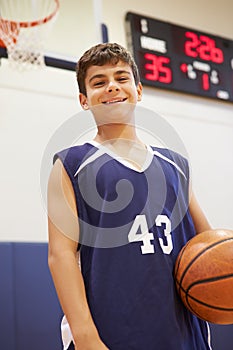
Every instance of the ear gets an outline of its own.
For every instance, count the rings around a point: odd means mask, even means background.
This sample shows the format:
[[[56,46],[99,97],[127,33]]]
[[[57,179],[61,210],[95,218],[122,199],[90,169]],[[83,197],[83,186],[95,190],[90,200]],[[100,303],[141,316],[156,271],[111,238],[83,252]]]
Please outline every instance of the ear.
[[[138,97],[137,101],[141,101],[142,97],[142,90],[143,90],[141,82],[139,82],[137,86],[137,91]]]
[[[79,94],[79,99],[81,107],[85,110],[88,110],[89,108],[88,102],[87,101],[87,97],[82,93]]]

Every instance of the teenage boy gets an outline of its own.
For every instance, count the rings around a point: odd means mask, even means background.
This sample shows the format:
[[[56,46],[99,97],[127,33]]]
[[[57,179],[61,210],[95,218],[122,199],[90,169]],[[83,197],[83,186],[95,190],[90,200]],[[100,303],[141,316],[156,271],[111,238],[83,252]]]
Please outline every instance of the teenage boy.
[[[80,102],[83,110],[91,110],[97,126],[97,133],[94,140],[59,152],[55,155],[53,168],[50,177],[48,187],[49,243],[49,265],[60,302],[65,315],[62,326],[63,330],[64,349],[87,350],[209,350],[209,329],[207,323],[194,316],[184,307],[177,294],[173,278],[174,265],[180,249],[197,233],[211,229],[207,220],[190,190],[189,169],[187,160],[177,153],[167,149],[146,145],[138,138],[135,122],[135,106],[142,97],[142,87],[134,60],[126,49],[115,43],[95,45],[81,57],[77,65],[77,75]]]

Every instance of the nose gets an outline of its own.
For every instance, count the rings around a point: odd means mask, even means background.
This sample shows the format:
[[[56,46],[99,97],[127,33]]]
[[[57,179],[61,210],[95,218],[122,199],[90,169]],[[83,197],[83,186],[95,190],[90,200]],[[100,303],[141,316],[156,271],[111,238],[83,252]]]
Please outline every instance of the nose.
[[[107,92],[112,93],[110,92],[115,92],[116,90],[116,92],[120,90],[116,82],[110,81],[107,87]]]

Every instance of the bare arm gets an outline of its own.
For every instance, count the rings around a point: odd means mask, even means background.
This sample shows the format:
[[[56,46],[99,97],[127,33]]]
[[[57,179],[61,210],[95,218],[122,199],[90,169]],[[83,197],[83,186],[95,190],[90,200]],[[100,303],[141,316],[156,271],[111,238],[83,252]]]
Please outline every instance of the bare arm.
[[[190,213],[192,217],[197,234],[198,233],[200,233],[204,231],[210,230],[212,229],[204,213],[199,205],[195,196],[192,192],[191,194],[191,198],[189,206]]]
[[[84,284],[81,272],[77,262],[77,250],[79,231],[77,216],[77,212],[73,190],[70,180],[60,160],[57,160],[52,170],[48,185],[48,218],[49,240],[49,253],[48,260],[49,266],[60,303],[70,326],[75,343],[76,349],[83,350],[102,350],[107,349],[100,339],[98,333],[91,316],[86,297]]]

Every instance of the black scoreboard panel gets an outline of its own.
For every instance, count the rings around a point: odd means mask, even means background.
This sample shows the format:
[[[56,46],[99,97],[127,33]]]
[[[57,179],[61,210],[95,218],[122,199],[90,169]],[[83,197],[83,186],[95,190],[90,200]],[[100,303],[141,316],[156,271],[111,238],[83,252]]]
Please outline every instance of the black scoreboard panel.
[[[126,15],[126,32],[128,49],[131,51],[138,66],[141,81],[144,85],[178,91],[211,98],[233,102],[233,40],[228,39],[198,31],[134,13],[128,12]]]

